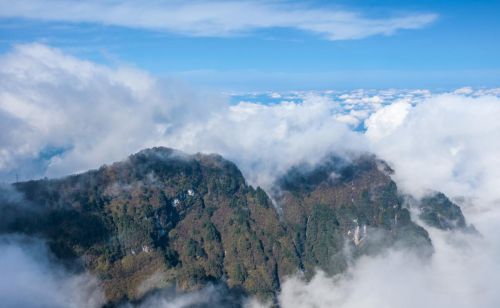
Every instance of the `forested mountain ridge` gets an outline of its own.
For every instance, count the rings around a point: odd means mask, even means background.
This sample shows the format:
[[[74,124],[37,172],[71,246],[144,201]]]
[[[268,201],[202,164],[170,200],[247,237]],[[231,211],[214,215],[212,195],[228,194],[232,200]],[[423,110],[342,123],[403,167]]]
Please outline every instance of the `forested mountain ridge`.
[[[316,166],[296,166],[278,180],[272,192],[273,203],[264,190],[248,185],[236,165],[217,155],[189,155],[167,148],[154,148],[141,151],[125,160],[99,169],[60,179],[28,181],[14,184],[16,190],[24,196],[22,201],[2,200],[3,216],[0,227],[1,233],[20,233],[45,238],[52,252],[62,260],[80,260],[83,266],[100,279],[107,299],[112,304],[127,300],[139,300],[150,291],[172,286],[185,290],[197,289],[210,283],[221,283],[243,294],[255,295],[262,299],[274,299],[284,278],[301,271],[310,278],[318,268],[332,275],[342,272],[351,260],[362,254],[376,253],[385,247],[401,245],[417,249],[425,255],[432,252],[432,244],[426,231],[412,221],[404,200],[390,176],[391,171],[386,164],[369,155],[347,160],[332,155]],[[423,199],[420,204],[421,219],[438,228],[466,228],[461,210],[443,194]]]

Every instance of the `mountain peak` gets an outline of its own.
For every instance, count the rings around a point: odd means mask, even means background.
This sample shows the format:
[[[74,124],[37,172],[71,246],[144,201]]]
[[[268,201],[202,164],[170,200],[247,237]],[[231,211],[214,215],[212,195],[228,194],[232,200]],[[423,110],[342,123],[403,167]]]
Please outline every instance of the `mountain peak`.
[[[158,147],[140,151],[124,160],[99,169],[61,179],[23,182],[14,186],[26,197],[24,201],[36,209],[36,215],[19,214],[6,223],[1,231],[22,233],[45,238],[54,254],[63,260],[83,260],[83,266],[101,280],[107,299],[114,304],[125,299],[140,300],[149,291],[171,287],[190,290],[215,282],[225,284],[229,289],[267,299],[275,298],[283,278],[300,271],[310,278],[318,267],[331,275],[344,271],[350,258],[377,253],[384,247],[395,245],[411,246],[427,254],[432,252],[432,246],[426,231],[413,222],[395,183],[390,179],[388,166],[371,155],[349,160],[332,156],[315,166],[296,166],[277,182],[277,191],[272,196],[282,211],[277,211],[266,192],[248,185],[237,166],[219,155],[187,154],[170,148]],[[451,213],[459,217],[454,207],[452,211],[439,210],[439,217]],[[440,207],[449,206],[446,200],[439,198]],[[2,205],[5,210],[16,206],[11,202]],[[425,214],[433,218],[432,209]],[[143,288],[145,280],[149,287]],[[347,246],[350,254],[344,253]]]

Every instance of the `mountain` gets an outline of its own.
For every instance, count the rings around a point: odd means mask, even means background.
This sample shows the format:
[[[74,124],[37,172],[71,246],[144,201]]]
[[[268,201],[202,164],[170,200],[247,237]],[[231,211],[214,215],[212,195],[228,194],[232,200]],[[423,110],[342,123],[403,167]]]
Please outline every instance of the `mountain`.
[[[91,171],[59,179],[47,179],[15,183],[14,187],[23,197],[0,200],[4,215],[0,220],[0,233],[18,233],[45,238],[51,250],[61,261],[79,264],[99,278],[110,306],[125,301],[138,301],[151,292],[174,286],[181,290],[194,290],[212,283],[225,285],[233,294],[254,295],[265,300],[274,299],[285,277],[302,271],[309,279],[318,268],[332,275],[344,271],[350,262],[360,255],[377,253],[387,247],[405,246],[417,250],[425,257],[432,253],[432,244],[426,230],[413,222],[405,200],[390,177],[392,170],[383,162],[370,155],[361,156],[350,160],[332,156],[325,158],[321,164],[296,166],[278,180],[270,196],[261,188],[248,185],[236,165],[217,155],[190,155],[167,148],[145,149],[123,161]],[[441,193],[421,200],[417,209],[422,220],[437,228],[466,228],[465,220],[459,208]]]
[[[413,222],[410,217],[410,212],[405,206],[404,197],[398,193],[396,184],[389,178],[392,171],[386,164],[372,156],[363,156],[351,161],[344,161],[336,157],[330,157],[321,164],[312,167],[304,166],[292,168],[280,181],[278,202],[283,210],[283,216],[292,234],[307,275],[311,276],[318,267],[330,274],[336,274],[344,270],[348,265],[349,257],[375,253],[390,246],[403,246],[416,249],[423,254],[432,253],[432,247],[427,231]],[[345,253],[346,238],[350,248],[349,255]]]

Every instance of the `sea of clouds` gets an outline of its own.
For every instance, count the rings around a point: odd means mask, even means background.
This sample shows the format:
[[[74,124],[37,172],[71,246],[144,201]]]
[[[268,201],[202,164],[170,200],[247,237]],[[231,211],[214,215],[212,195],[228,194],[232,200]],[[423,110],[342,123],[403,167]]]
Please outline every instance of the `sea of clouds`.
[[[221,94],[193,89],[181,82],[161,79],[139,69],[124,66],[112,67],[76,58],[61,51],[41,44],[20,45],[0,57],[0,181],[8,182],[44,177],[55,177],[83,171],[119,160],[146,147],[166,146],[190,152],[216,152],[235,162],[251,184],[270,188],[275,178],[297,163],[315,163],[331,152],[343,155],[371,151],[388,162],[395,170],[394,179],[403,191],[419,198],[432,190],[442,191],[461,205],[468,222],[473,223],[481,236],[439,231],[425,225],[436,249],[432,258],[424,262],[406,251],[390,251],[380,256],[362,258],[342,276],[328,277],[320,273],[308,284],[298,277],[290,277],[283,285],[279,301],[285,307],[499,307],[500,293],[495,290],[500,283],[500,179],[500,89],[479,89],[465,88],[444,92],[424,90],[377,90],[241,93]],[[53,296],[61,281],[70,281],[55,298],[44,298],[55,307],[67,306],[68,298],[94,298],[91,302],[74,301],[76,306],[99,305],[102,299],[95,289],[77,287],[81,274],[66,273],[49,262],[43,244],[20,244],[20,240],[8,238],[1,241],[0,270],[4,276],[14,267],[32,269],[15,282],[17,293],[11,292],[5,279],[0,279],[1,291],[11,300],[18,296]],[[167,301],[149,300],[167,307],[182,307],[183,300]],[[30,279],[30,272],[51,274]],[[86,286],[93,286],[92,277],[85,277]],[[32,281],[39,282],[34,289]]]

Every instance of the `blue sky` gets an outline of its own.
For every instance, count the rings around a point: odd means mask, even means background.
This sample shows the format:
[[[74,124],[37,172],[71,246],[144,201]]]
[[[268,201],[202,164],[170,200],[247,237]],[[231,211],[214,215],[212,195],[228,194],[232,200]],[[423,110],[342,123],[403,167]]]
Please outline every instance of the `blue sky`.
[[[242,8],[241,2],[223,1],[155,1],[137,5],[132,1],[88,1],[89,5],[84,8],[69,0],[23,1],[22,5],[0,0],[0,48],[3,53],[16,44],[36,41],[60,48],[79,57],[112,65],[126,63],[165,77],[183,79],[200,86],[229,91],[242,91],[377,88],[415,88],[446,89],[464,86],[488,87],[500,85],[500,34],[500,1],[391,1],[370,0],[364,1],[254,1]]]

